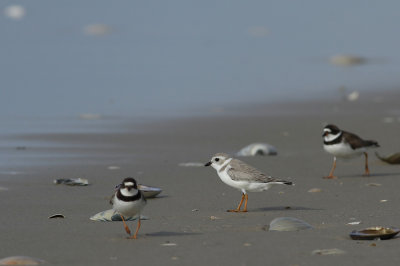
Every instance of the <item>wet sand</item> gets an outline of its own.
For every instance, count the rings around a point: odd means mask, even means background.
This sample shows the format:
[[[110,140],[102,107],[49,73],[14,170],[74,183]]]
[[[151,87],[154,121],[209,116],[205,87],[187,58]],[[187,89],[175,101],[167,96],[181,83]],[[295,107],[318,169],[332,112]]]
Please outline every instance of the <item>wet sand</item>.
[[[399,238],[383,241],[354,241],[349,238],[349,232],[371,226],[389,226],[400,227],[399,193],[400,179],[400,166],[383,164],[370,152],[370,177],[363,177],[364,157],[338,162],[335,181],[321,178],[328,174],[333,158],[322,150],[322,128],[328,122],[355,133],[366,139],[375,139],[380,143],[379,154],[384,155],[400,151],[399,133],[400,129],[400,92],[367,94],[356,102],[332,101],[249,106],[219,109],[212,116],[159,121],[141,125],[140,131],[136,126],[122,125],[120,133],[29,135],[25,139],[52,141],[63,144],[56,152],[77,155],[61,157],[41,157],[42,166],[15,168],[24,174],[11,175],[3,172],[0,177],[0,186],[9,190],[0,190],[1,206],[1,241],[0,258],[16,255],[34,256],[45,260],[52,265],[318,265],[399,265]],[[294,182],[296,186],[277,186],[266,192],[249,194],[248,213],[229,213],[225,211],[237,206],[242,193],[221,183],[214,169],[203,167],[181,167],[178,163],[191,162],[206,163],[215,152],[233,153],[253,142],[266,142],[278,148],[278,156],[247,157],[242,160],[273,176],[285,178]],[[111,208],[108,199],[116,185],[126,176],[133,176],[142,184],[160,187],[163,191],[159,198],[149,200],[143,214],[151,219],[143,221],[138,240],[127,239],[121,222],[95,222],[88,219],[92,214]],[[315,229],[293,232],[279,232],[267,231],[267,225],[276,217],[294,217],[309,222]],[[88,178],[91,185],[84,187],[72,187],[52,184],[55,178]],[[315,249],[342,249],[346,254],[334,255],[311,255]],[[47,219],[54,213],[64,213],[65,219]],[[320,188],[322,192],[308,193],[311,188]],[[120,166],[115,170],[109,170],[108,166]],[[361,221],[358,226],[347,223]],[[136,222],[129,222],[133,229]]]

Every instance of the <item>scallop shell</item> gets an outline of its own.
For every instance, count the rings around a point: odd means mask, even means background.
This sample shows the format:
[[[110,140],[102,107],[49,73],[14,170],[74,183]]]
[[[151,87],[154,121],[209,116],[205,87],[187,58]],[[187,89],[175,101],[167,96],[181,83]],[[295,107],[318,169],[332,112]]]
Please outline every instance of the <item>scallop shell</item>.
[[[278,217],[271,221],[269,228],[269,231],[297,231],[301,230],[312,229],[313,227],[309,224],[299,219],[291,217]]]
[[[0,259],[0,265],[39,265],[45,263],[45,261],[40,259],[35,258],[26,256],[12,256],[10,257],[5,257],[7,258]]]
[[[241,149],[236,155],[239,156],[247,156],[266,155],[277,155],[277,149],[273,146],[269,144],[265,143],[253,143]]]
[[[376,152],[375,151],[375,155],[381,160],[387,163],[392,164],[400,164],[400,153],[395,153],[391,155],[384,157],[381,156]]]
[[[90,220],[97,221],[104,221],[108,222],[117,221],[122,221],[120,214],[115,211],[116,210],[110,209],[109,210],[103,211],[96,214],[90,217]],[[139,217],[137,214],[136,216],[132,217],[125,217],[124,215],[124,219],[127,221],[133,221],[138,219]],[[142,220],[146,220],[149,218],[140,214],[140,218]]]

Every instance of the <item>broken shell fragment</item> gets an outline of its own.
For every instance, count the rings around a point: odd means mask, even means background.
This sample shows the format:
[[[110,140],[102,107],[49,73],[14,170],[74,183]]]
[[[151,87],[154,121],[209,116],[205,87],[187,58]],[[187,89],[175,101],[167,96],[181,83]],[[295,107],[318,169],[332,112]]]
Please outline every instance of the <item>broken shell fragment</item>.
[[[52,215],[48,217],[49,219],[58,218],[64,218],[66,217],[62,214],[56,214]]]
[[[87,186],[89,183],[87,179],[77,178],[75,179],[57,179],[53,181],[55,185],[56,184],[63,184],[73,186]]]
[[[153,198],[155,197],[162,192],[162,189],[156,187],[152,187],[140,184],[138,185],[138,189],[142,192],[145,198]]]
[[[241,149],[236,155],[239,156],[247,156],[266,155],[277,155],[277,149],[273,146],[269,144],[265,143],[253,143]]]
[[[375,227],[371,227],[360,230],[355,230],[350,233],[350,237],[354,240],[372,240],[377,239],[386,240],[392,238],[400,232],[400,229],[390,227],[384,228],[386,227],[377,226]]]
[[[108,209],[110,210],[103,211],[96,214],[90,217],[90,220],[97,221],[104,221],[108,222],[117,221],[122,221],[121,217],[119,213],[112,209]],[[127,221],[133,221],[138,219],[139,217],[138,215],[131,217],[125,217],[124,215],[124,219]],[[143,220],[148,220],[148,217],[141,215],[140,215],[140,219]]]
[[[380,160],[389,164],[400,164],[400,153],[395,153],[385,157],[381,156],[376,152],[375,153],[375,154]]]
[[[5,257],[7,258],[0,259],[0,265],[39,265],[45,263],[45,261],[40,259],[35,258],[26,256],[12,256],[10,257]]]
[[[331,249],[321,249],[312,251],[312,255],[334,255],[345,254],[346,252],[342,250],[335,248]]]
[[[313,227],[309,224],[299,219],[291,217],[278,217],[271,221],[269,228],[269,231],[297,231],[301,230],[312,229]]]

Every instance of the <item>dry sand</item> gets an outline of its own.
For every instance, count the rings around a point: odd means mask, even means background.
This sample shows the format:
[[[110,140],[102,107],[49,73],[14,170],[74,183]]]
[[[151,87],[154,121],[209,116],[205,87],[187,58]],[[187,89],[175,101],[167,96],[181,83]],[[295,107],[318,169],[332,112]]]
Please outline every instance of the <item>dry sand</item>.
[[[322,150],[322,126],[329,121],[345,129],[357,133],[363,138],[378,140],[381,146],[379,152],[384,155],[400,151],[399,133],[400,129],[400,93],[383,94],[377,93],[363,97],[357,102],[342,102],[336,101],[263,105],[226,109],[212,116],[163,121],[137,126],[121,125],[121,133],[30,135],[24,139],[54,141],[62,144],[57,152],[77,155],[61,157],[40,157],[43,163],[40,167],[21,167],[14,169],[25,173],[18,175],[1,174],[0,186],[9,189],[0,191],[2,215],[0,219],[1,241],[0,258],[16,255],[34,256],[45,260],[52,265],[400,265],[400,238],[382,241],[354,241],[349,238],[350,231],[371,226],[400,226],[399,192],[400,180],[400,166],[383,164],[370,152],[371,177],[363,177],[363,158],[337,162],[337,180],[328,180],[321,178],[330,171],[332,157]],[[249,213],[227,213],[226,209],[235,208],[240,199],[241,192],[222,184],[213,168],[178,166],[184,162],[207,162],[215,152],[234,153],[251,142],[268,142],[278,149],[278,156],[241,158],[246,162],[274,176],[287,178],[295,182],[295,186],[277,186],[266,192],[249,194]],[[142,222],[138,240],[128,240],[121,222],[95,222],[88,219],[91,215],[109,208],[108,199],[116,185],[126,176],[133,176],[141,183],[163,188],[160,198],[149,200],[143,214],[151,219]],[[266,226],[276,217],[294,217],[310,223],[315,229],[293,232],[278,232],[266,231]],[[92,184],[86,187],[71,187],[53,184],[53,178],[87,178]],[[311,255],[315,249],[342,249],[346,254],[334,255]],[[53,213],[64,213],[65,219],[47,219]],[[313,188],[321,188],[321,192],[311,193],[307,191]],[[109,170],[107,166],[120,166],[115,170]],[[360,225],[347,225],[355,221],[361,221]],[[130,222],[131,227],[136,227],[136,222]]]

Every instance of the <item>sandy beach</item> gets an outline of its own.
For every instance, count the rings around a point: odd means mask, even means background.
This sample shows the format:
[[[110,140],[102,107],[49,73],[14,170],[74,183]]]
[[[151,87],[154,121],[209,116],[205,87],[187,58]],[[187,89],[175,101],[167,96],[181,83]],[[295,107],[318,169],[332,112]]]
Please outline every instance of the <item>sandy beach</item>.
[[[400,129],[400,92],[377,92],[363,94],[359,101],[347,102],[338,100],[231,107],[216,110],[211,116],[151,121],[146,123],[121,125],[121,133],[38,134],[13,137],[15,142],[19,139],[57,143],[61,147],[51,152],[58,154],[73,154],[68,156],[41,156],[42,166],[20,166],[13,169],[23,174],[11,174],[3,171],[0,177],[1,216],[0,220],[1,240],[0,258],[17,255],[37,257],[53,265],[361,265],[399,265],[399,238],[383,241],[354,241],[348,236],[351,231],[372,226],[387,226],[400,227],[399,193],[400,179],[400,166],[385,164],[378,160],[373,151],[369,152],[371,176],[363,177],[364,157],[339,162],[335,174],[340,178],[333,180],[322,179],[329,173],[333,157],[322,150],[322,128],[327,123],[333,123],[364,138],[377,140],[381,147],[377,150],[382,156],[400,151],[399,133]],[[214,169],[205,167],[185,167],[178,164],[187,162],[206,163],[216,152],[225,152],[234,155],[239,149],[253,142],[265,142],[277,147],[278,156],[246,157],[242,160],[271,175],[293,181],[296,186],[277,186],[266,192],[249,194],[248,213],[229,213],[225,211],[237,206],[242,193],[222,183]],[[93,214],[111,208],[108,201],[116,185],[126,176],[133,176],[142,184],[163,188],[159,198],[150,199],[142,214],[150,218],[143,221],[137,240],[127,239],[121,222],[96,222],[89,219]],[[280,232],[268,231],[269,222],[278,217],[295,217],[312,225],[314,229],[292,232]],[[85,187],[74,187],[52,184],[55,178],[87,178],[91,184]],[[313,250],[341,249],[344,254],[328,255],[312,255]],[[32,151],[29,147],[20,154],[48,152],[49,147]],[[63,213],[66,219],[47,219],[51,214]],[[307,192],[313,188],[320,188],[320,192]],[[108,166],[118,166],[112,171]],[[134,229],[136,222],[129,222]],[[360,221],[359,225],[348,225]]]

